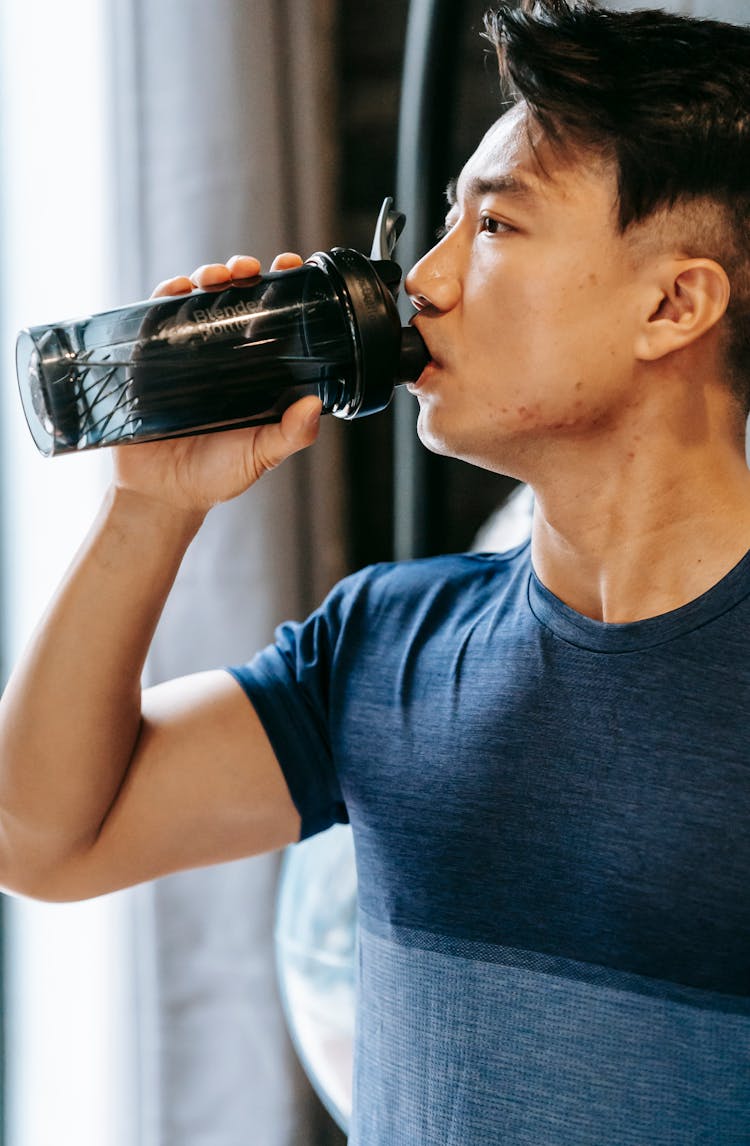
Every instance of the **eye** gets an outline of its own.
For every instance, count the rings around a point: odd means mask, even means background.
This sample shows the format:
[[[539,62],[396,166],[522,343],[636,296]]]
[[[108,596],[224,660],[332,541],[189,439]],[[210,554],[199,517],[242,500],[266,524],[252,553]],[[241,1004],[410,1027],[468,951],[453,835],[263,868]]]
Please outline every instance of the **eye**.
[[[508,224],[486,214],[481,214],[479,220],[479,229],[480,233],[492,235],[502,234],[511,232],[515,229]],[[439,242],[447,236],[455,224],[454,221],[448,220],[436,229],[435,238]]]
[[[480,215],[480,232],[491,235],[502,234],[514,230],[509,225],[499,220],[488,215]]]

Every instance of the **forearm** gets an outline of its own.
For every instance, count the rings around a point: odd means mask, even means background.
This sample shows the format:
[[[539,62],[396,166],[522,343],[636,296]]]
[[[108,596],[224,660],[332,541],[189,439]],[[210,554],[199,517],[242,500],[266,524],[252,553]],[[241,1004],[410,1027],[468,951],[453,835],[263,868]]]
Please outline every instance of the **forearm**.
[[[91,845],[127,771],[140,728],[140,677],[153,633],[183,556],[201,521],[202,514],[181,512],[138,493],[110,490],[101,512],[7,686],[0,707],[0,877],[30,865],[42,870]]]
[[[183,556],[209,507],[239,496],[267,472],[315,440],[323,404],[310,394],[289,406],[277,424],[122,446],[113,450],[115,483],[89,536],[12,677],[0,704],[0,886],[31,894],[58,883],[63,866],[80,869],[101,844],[126,792],[137,774],[139,791],[161,792],[153,770],[170,773],[146,735],[142,739],[140,675],[153,633]],[[170,279],[157,290],[156,295],[183,294],[194,282],[203,288],[258,273],[258,260],[239,258],[227,266],[209,265],[194,272],[193,279]],[[107,870],[88,873],[87,886],[119,884],[120,874]],[[97,853],[102,867],[125,865],[100,846]],[[116,846],[126,848],[137,829],[131,825]],[[157,824],[169,823],[169,804],[154,818]],[[216,735],[210,715],[202,721],[210,739]],[[243,703],[239,727],[247,732],[247,706]],[[287,256],[286,266],[302,264],[299,256]],[[180,833],[180,824],[168,829]]]

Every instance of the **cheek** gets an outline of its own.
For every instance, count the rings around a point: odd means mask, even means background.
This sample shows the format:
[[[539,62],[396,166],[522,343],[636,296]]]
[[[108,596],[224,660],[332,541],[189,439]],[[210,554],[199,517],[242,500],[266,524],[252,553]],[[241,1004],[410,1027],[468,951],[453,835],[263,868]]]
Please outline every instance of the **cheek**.
[[[510,301],[503,317],[495,326],[499,353],[505,352],[510,360],[524,366],[530,380],[535,377],[540,383],[563,385],[566,379],[595,381],[604,372],[618,369],[618,360],[623,358],[623,322],[613,298],[595,287],[596,278],[587,274],[582,282],[561,284],[549,279],[544,290],[537,289],[520,292]]]
[[[565,292],[555,278],[545,270],[526,267],[517,270],[509,258],[493,275],[476,274],[465,287],[463,299],[464,311],[464,328],[467,338],[467,350],[475,357],[495,353],[499,360],[531,359],[556,344],[569,327],[565,316],[567,301]]]
[[[596,398],[627,376],[628,368],[620,294],[606,274],[592,272],[585,260],[576,268],[561,264],[515,267],[510,258],[492,274],[479,272],[464,284],[462,367],[453,381],[455,398],[471,396],[473,409],[481,415],[504,421],[510,418],[525,426],[577,423],[591,405],[600,405]]]

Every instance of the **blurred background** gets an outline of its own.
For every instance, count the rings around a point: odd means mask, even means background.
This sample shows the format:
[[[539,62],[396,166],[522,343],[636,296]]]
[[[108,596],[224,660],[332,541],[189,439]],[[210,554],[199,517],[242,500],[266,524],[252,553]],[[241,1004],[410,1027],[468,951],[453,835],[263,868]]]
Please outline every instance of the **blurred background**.
[[[0,638],[4,679],[91,520],[109,474],[106,452],[45,462],[38,456],[23,421],[15,381],[13,346],[18,329],[146,298],[159,280],[238,253],[256,253],[266,265],[277,251],[352,246],[367,252],[381,200],[396,191],[398,130],[409,25],[432,7],[424,0],[351,0],[4,0],[0,6],[0,322],[2,329]],[[7,1146],[324,1146],[345,1141],[300,1068],[279,997],[273,939],[281,856],[271,856],[188,873],[79,905],[45,905],[3,896],[2,1142]],[[147,682],[246,659],[271,638],[277,622],[308,613],[337,579],[364,564],[404,555],[464,550],[513,489],[507,479],[427,454],[413,440],[416,400],[401,394],[389,412],[351,424],[327,419],[317,448],[292,460],[248,496],[215,510],[187,557],[148,658]],[[440,223],[445,208],[441,191],[499,112],[500,94],[493,56],[479,35],[486,3],[455,0],[431,69],[440,145],[427,182],[418,242]],[[610,8],[658,7],[738,21],[748,20],[747,0],[688,0],[639,4],[612,1]],[[404,542],[398,519],[405,509],[418,524]]]

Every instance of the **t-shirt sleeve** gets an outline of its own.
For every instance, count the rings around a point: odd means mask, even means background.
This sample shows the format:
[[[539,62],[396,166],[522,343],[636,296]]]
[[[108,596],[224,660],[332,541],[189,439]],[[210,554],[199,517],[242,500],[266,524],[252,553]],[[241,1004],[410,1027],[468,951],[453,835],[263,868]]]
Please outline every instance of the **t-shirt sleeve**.
[[[318,610],[303,622],[287,622],[275,631],[275,641],[244,665],[227,667],[252,703],[263,725],[286,780],[293,801],[301,817],[301,840],[338,823],[348,823],[348,815],[337,775],[332,747],[330,680],[333,660],[352,594],[360,575],[355,575],[335,587]]]

